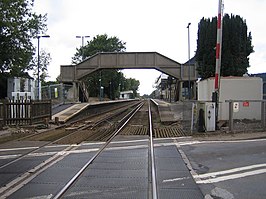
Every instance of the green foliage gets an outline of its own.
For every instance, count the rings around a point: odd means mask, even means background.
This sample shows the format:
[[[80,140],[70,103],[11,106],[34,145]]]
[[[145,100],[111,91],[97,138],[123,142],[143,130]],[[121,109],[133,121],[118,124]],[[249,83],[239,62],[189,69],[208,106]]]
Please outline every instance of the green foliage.
[[[115,71],[117,70],[109,70],[105,69],[103,70],[97,71],[89,75],[83,80],[86,84],[88,88],[89,92],[89,95],[92,97],[98,97],[99,95],[100,90],[100,86],[104,88],[104,92],[105,96],[107,96],[112,99],[117,98],[119,94],[118,87],[119,89],[119,81],[121,81],[123,74],[120,72]]]
[[[87,42],[87,45],[83,46],[84,47],[77,48],[77,51],[72,59],[72,63],[74,64],[78,64],[79,63],[83,60],[99,52],[121,52],[125,50],[126,49],[125,45],[126,43],[120,40],[116,37],[112,37],[108,38],[107,34],[102,34],[104,35],[98,35],[92,39],[93,40]]]
[[[31,43],[32,38],[36,38],[37,34],[43,33],[46,29],[46,15],[38,15],[32,11],[33,4],[33,0],[1,0],[0,3],[0,70],[2,73],[7,71],[15,76],[19,76],[27,70],[32,68],[29,64],[35,51],[32,42]]]
[[[133,90],[134,98],[137,94],[137,91],[140,84],[138,80],[132,79],[126,79],[123,73],[116,69],[102,69],[104,70],[97,71],[85,77],[83,80],[86,84],[89,91],[89,96],[94,97],[98,97],[100,93],[100,87],[104,87],[104,95],[110,98],[110,99],[114,99],[119,97],[119,92],[127,90]],[[103,35],[98,35],[91,40],[86,43],[88,44],[80,48],[79,48],[72,59],[72,64],[78,64],[83,60],[99,52],[121,52],[126,49],[125,45],[126,43],[120,40],[116,37],[109,37],[105,34]]]
[[[249,66],[249,60],[248,56],[253,52],[251,32],[247,32],[248,29],[245,21],[239,16],[230,15],[226,14],[223,18],[223,34],[222,49],[221,72],[221,76],[241,76],[246,73]],[[198,65],[198,71],[200,76],[204,79],[214,76],[215,72],[216,54],[215,48],[216,44],[217,28],[217,16],[211,19],[213,20],[202,18],[199,24],[197,45],[196,58]]]
[[[100,86],[104,88],[104,95],[111,99],[114,99],[119,97],[120,91],[125,91],[132,90],[133,92],[133,97],[137,97],[137,91],[140,84],[139,80],[132,78],[127,79],[122,72],[116,70],[106,69],[102,69],[104,70],[97,71],[89,75],[83,80],[86,84],[90,93],[88,94],[92,97],[98,97],[99,95],[100,90]]]
[[[133,78],[126,79],[126,77],[124,80],[125,84],[124,89],[125,91],[132,90],[133,92],[133,97],[137,97],[137,91],[140,84],[139,80],[137,80]]]
[[[43,50],[41,50],[39,56],[39,63],[40,80],[42,85],[46,84],[45,83],[45,79],[49,77],[48,72],[47,66],[49,65],[52,59],[51,58],[50,53],[48,53]],[[36,80],[38,77],[38,57],[34,57],[31,64],[34,68],[34,76]]]

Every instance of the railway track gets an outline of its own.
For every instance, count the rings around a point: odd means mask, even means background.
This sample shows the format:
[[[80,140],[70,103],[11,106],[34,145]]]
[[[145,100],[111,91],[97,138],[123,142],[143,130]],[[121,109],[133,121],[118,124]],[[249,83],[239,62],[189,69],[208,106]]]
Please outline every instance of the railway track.
[[[149,165],[149,169],[148,167],[149,173],[147,177],[148,177],[149,181],[147,193],[147,198],[150,198],[157,199],[157,184],[156,186],[157,178],[156,180],[155,162],[154,147],[153,140],[154,134],[152,118],[152,114],[150,102],[148,102],[148,106],[144,108],[143,104],[139,106],[136,110],[134,110],[128,115],[123,119],[124,121],[120,128],[117,131],[113,132],[112,136],[99,150],[82,168],[78,171],[74,177],[70,179],[66,185],[52,198],[55,199],[63,198],[66,197],[67,199],[70,194],[71,196],[71,189],[74,183],[78,182],[80,177],[89,167],[102,152],[107,149],[108,146],[113,140],[124,128],[137,114],[143,114],[140,110],[140,109],[144,110],[148,108],[148,113],[146,120],[148,122],[142,121],[142,123],[148,124],[149,128],[148,130],[149,134],[149,142],[148,144],[149,148],[148,153]],[[88,197],[90,196],[85,196]],[[99,198],[102,196],[98,197]]]
[[[97,164],[102,158],[103,154],[126,149],[126,150],[133,149],[147,150],[147,159],[142,159],[149,168],[143,169],[148,171],[147,176],[139,179],[147,180],[147,194],[145,198],[157,198],[157,192],[155,164],[153,144],[153,138],[158,137],[180,136],[183,132],[176,125],[168,127],[159,125],[157,109],[149,102],[145,102],[134,107],[130,107],[125,110],[116,111],[116,113],[94,121],[92,120],[85,120],[81,123],[69,126],[61,133],[59,137],[55,136],[52,139],[50,134],[41,134],[29,137],[26,139],[33,141],[42,140],[46,140],[45,143],[38,147],[30,149],[25,153],[7,163],[0,166],[0,171],[22,160],[47,150],[53,147],[59,146],[59,149],[40,162],[32,168],[22,173],[17,177],[10,181],[0,188],[0,198],[7,198],[13,194],[21,190],[23,193],[23,187],[36,177],[67,157],[68,155],[80,150],[80,145],[78,145],[84,141],[89,142],[95,141],[91,144],[97,146],[89,150],[93,155],[85,162],[83,164],[67,182],[65,185],[55,192],[50,194],[51,198],[71,198],[71,194],[73,197],[73,190],[84,174],[91,175],[90,172],[94,168],[93,163]],[[132,146],[117,147],[115,143],[120,143],[116,139],[118,135],[127,137],[130,136],[142,135],[144,140],[136,141],[125,141],[125,143],[133,143]],[[141,144],[135,146],[133,142],[140,142]],[[138,158],[136,154],[133,165]],[[120,160],[125,164],[127,160]],[[44,136],[41,139],[37,136]],[[134,165],[137,167],[140,165]]]
[[[151,101],[151,111],[153,116],[154,130],[154,137],[157,138],[177,137],[186,136],[186,134],[183,129],[181,124],[177,123],[176,123],[169,125],[165,125],[160,122],[160,119],[157,108]],[[136,115],[136,117],[132,119],[125,129],[120,133],[123,135],[148,135],[148,121],[147,123],[146,119],[148,116],[148,109],[147,107],[143,107]]]
[[[83,118],[82,122],[79,121],[75,123],[75,128],[68,131],[67,129],[60,128],[50,132],[39,133],[36,135],[32,135],[22,138],[21,138],[16,141],[44,141],[40,145],[33,147],[21,147],[20,153],[13,156],[9,156],[12,161],[6,161],[0,165],[0,171],[7,170],[12,167],[19,162],[21,162],[33,156],[43,150],[47,151],[46,150],[53,145],[64,144],[69,143],[71,144],[76,143],[73,145],[66,145],[59,148],[64,148],[59,151],[55,153],[52,153],[45,158],[38,161],[31,167],[27,167],[27,169],[17,173],[17,175],[12,179],[2,183],[2,187],[0,189],[0,197],[5,198],[20,188],[25,183],[44,170],[62,159],[72,151],[76,149],[78,144],[83,141],[89,138],[98,140],[109,139],[113,130],[121,124],[115,125],[113,124],[111,128],[109,127],[107,131],[100,131],[99,128],[105,129],[105,125],[109,126],[108,120],[110,122],[113,118],[120,119],[123,117],[127,117],[128,112],[134,110],[135,106],[141,105],[138,103],[128,107],[116,110],[112,113],[107,114],[99,118],[99,115],[94,121],[86,122]],[[88,134],[83,135],[86,130],[90,132],[97,132],[97,133],[88,135]],[[6,149],[0,149],[0,153],[6,151]]]
[[[96,110],[92,109],[91,111],[87,111],[83,114],[77,117],[75,117],[65,124],[60,124],[60,125],[53,128],[47,130],[37,131],[35,129],[31,127],[28,130],[27,127],[23,130],[18,129],[18,130],[13,133],[9,133],[11,134],[7,136],[0,137],[0,144],[1,144],[12,141],[21,141],[25,140],[34,141],[53,141],[58,139],[58,138],[66,136],[72,132],[81,128],[90,124],[88,123],[96,123],[99,121],[104,120],[108,120],[108,117],[110,117],[118,115],[129,108],[134,106],[141,102],[136,102],[132,101],[127,104],[123,104],[118,106],[112,106],[99,109],[101,110]]]
[[[110,132],[109,124],[107,128],[106,126],[102,125],[104,123],[111,124],[107,122],[111,122],[111,119],[114,118],[118,119],[124,115],[134,107],[140,103],[136,103],[131,106],[127,107],[123,107],[119,109],[115,109],[115,111],[99,116],[97,113],[96,117],[90,116],[89,118],[76,121],[77,122],[67,125],[63,125],[55,129],[50,130],[45,132],[42,132],[14,140],[19,142],[24,141],[45,141],[36,147],[34,147],[30,150],[22,154],[17,158],[3,165],[0,165],[0,169],[1,169],[20,160],[22,158],[32,153],[36,152],[44,147],[55,144],[78,144],[87,139],[94,141],[96,140],[105,141],[99,138],[103,137],[108,139],[109,132],[104,132],[99,129],[108,128]],[[111,129],[116,128],[113,124]],[[98,133],[92,133],[96,131]],[[16,141],[15,143],[12,145],[16,145]]]

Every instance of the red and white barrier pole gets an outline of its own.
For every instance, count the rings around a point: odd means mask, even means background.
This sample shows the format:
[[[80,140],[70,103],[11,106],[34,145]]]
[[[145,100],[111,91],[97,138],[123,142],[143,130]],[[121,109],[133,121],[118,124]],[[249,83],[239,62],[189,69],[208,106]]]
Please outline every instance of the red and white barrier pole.
[[[215,77],[214,86],[214,90],[212,98],[212,101],[216,103],[216,124],[218,121],[218,114],[219,100],[219,96],[220,78],[221,61],[221,57],[222,51],[221,53],[222,47],[222,17],[223,4],[223,0],[219,0],[218,6],[218,10],[217,29],[217,34],[216,53],[216,64]]]
[[[222,40],[222,0],[219,0],[218,16],[217,25],[217,35],[216,52],[216,64],[215,81],[215,91],[218,91],[219,93],[219,86],[220,74],[221,62],[221,58]]]

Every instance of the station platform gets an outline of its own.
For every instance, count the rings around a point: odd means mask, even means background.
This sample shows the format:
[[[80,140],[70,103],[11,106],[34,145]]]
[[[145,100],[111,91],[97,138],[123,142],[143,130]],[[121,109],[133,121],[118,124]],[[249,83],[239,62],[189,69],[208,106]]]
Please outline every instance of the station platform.
[[[55,121],[57,117],[58,118],[58,122],[63,123],[64,123],[79,113],[90,105],[90,103],[81,103],[77,104],[73,104],[70,106],[68,105],[65,110],[64,108],[61,112],[60,110],[59,112],[52,115],[52,120]],[[63,104],[62,106],[64,106]]]
[[[155,99],[153,99],[153,101],[156,105],[158,107],[158,111],[160,116],[160,119],[162,123],[176,122],[180,120],[182,120],[182,113],[183,105],[180,104],[176,102],[177,103],[169,103],[161,100]]]
[[[133,101],[137,101],[134,99],[130,99],[128,100],[121,100],[103,101],[98,101],[86,103],[67,104],[64,104],[60,106],[56,107],[52,110],[52,121],[58,120],[57,121],[60,123],[65,123],[69,120],[75,116],[79,114],[84,110],[89,107],[95,106],[94,107],[98,106],[99,107],[105,105],[111,104],[115,104]]]
[[[88,107],[91,106],[99,106],[105,104],[111,104],[119,102],[124,102],[128,100],[117,100],[115,101],[106,101],[98,102],[84,103],[70,104],[62,105],[60,109],[60,106],[57,111],[53,111],[54,113],[52,116],[52,121],[56,121],[55,120],[56,117],[59,123],[64,123],[71,119],[73,117],[80,113]],[[180,104],[176,102],[177,103],[169,103],[161,100],[155,99],[153,99],[153,102],[157,105],[159,114],[160,115],[160,119],[162,123],[173,123],[182,120],[182,111],[183,105]]]

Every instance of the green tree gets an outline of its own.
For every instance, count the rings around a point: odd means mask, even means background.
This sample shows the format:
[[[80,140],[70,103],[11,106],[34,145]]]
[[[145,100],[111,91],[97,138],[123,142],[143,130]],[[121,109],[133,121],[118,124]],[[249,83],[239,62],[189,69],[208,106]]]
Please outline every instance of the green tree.
[[[30,63],[35,52],[35,49],[32,43],[32,38],[36,38],[37,35],[46,32],[46,15],[38,15],[32,11],[34,0],[1,0],[0,3],[0,69],[1,73],[8,72],[12,75],[16,76],[20,76],[27,70],[32,69]]]
[[[125,77],[125,90],[132,90],[133,92],[133,97],[137,97],[137,91],[140,84],[139,80],[137,80],[133,78],[126,79]]]
[[[223,34],[222,49],[221,72],[221,76],[241,76],[246,73],[249,66],[249,60],[248,56],[253,52],[251,32],[247,33],[248,27],[247,29],[246,21],[239,16],[230,15],[226,14],[223,18]],[[211,19],[213,20],[202,18],[199,24],[196,55],[196,59],[198,64],[198,71],[200,76],[204,79],[214,76],[215,72],[216,54],[215,48],[216,44],[217,26],[217,16]]]
[[[87,86],[89,91],[89,95],[92,97],[99,97],[100,87],[104,87],[104,95],[110,98],[110,99],[114,99],[119,97],[119,93],[121,90],[121,84],[124,80],[124,76],[122,72],[116,70],[104,69],[103,70],[95,71],[94,73],[90,74],[86,77],[85,77],[83,81],[85,82]]]
[[[120,40],[116,37],[108,37],[107,33],[102,35],[98,35],[92,39],[93,40],[87,42],[87,45],[77,48],[77,51],[72,59],[72,63],[74,64],[78,64],[79,63],[86,58],[91,56],[97,53],[102,52],[120,52],[125,51],[126,47],[125,46],[126,43]]]

